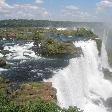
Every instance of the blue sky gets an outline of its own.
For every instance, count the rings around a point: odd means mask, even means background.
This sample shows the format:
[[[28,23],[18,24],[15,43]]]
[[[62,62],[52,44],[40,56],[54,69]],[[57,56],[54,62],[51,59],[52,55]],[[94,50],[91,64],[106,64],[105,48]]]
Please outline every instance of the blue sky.
[[[45,19],[58,20],[62,20],[79,21],[104,21],[105,19],[110,20],[111,18],[112,4],[112,0],[0,0],[0,19]]]
[[[95,8],[96,4],[99,0],[45,0],[45,6],[47,6],[48,7],[51,2],[52,6],[49,7],[52,8],[55,6],[58,7],[59,6],[72,5],[70,4],[75,5],[77,5],[83,8],[90,9],[91,8]],[[34,4],[35,2],[35,0],[6,0],[7,3],[12,4],[23,4],[27,3]]]
[[[57,10],[64,7],[64,6],[71,5],[78,6],[83,9],[86,10],[91,10],[95,9],[96,5],[96,3],[100,0],[45,0],[44,2],[44,6],[50,10],[53,10],[51,9],[56,10]],[[6,0],[7,3],[12,4],[25,4],[29,3],[30,4],[34,4],[35,2],[35,0]]]

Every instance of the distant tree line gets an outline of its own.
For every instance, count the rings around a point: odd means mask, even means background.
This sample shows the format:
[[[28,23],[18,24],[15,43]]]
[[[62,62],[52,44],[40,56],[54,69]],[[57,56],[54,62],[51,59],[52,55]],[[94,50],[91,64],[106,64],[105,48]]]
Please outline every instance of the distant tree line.
[[[79,22],[65,21],[57,21],[43,20],[33,20],[19,19],[18,20],[14,19],[13,20],[11,19],[7,20],[1,20],[0,23],[0,28],[9,27],[64,27],[68,26],[68,27],[72,26],[76,25],[74,26],[85,25],[90,25],[88,26],[95,25],[99,25],[103,23],[95,22],[92,23],[88,22]]]

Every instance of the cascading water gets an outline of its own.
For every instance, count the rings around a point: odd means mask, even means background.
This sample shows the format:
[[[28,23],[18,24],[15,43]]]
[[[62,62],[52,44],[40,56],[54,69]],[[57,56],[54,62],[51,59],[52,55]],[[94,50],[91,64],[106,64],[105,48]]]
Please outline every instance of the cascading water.
[[[101,54],[101,58],[102,62],[101,60],[102,64],[102,67],[107,69],[112,72],[112,70],[108,62],[108,57],[106,49],[106,44],[108,35],[108,31],[104,30],[104,35],[102,41],[102,45]]]
[[[70,62],[69,66],[60,71],[55,74],[53,78],[50,79],[50,80],[53,84],[53,85],[57,90],[57,94],[58,104],[63,107],[76,106],[80,107],[85,112],[108,112],[105,106],[105,102],[108,98],[112,96],[112,86],[111,82],[105,79],[104,80],[104,75],[102,71],[101,59],[98,54],[98,52],[95,41],[90,40],[88,41],[78,41],[75,45],[82,48],[83,54],[81,57],[74,58],[70,60]]]

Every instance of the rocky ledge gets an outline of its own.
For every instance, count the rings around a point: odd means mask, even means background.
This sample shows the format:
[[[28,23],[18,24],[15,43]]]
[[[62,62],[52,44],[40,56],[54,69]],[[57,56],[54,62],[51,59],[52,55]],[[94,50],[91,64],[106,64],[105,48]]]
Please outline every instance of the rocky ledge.
[[[11,94],[13,99],[15,99],[13,100],[20,104],[23,104],[27,102],[32,101],[35,99],[40,98],[44,99],[46,101],[56,101],[56,88],[55,90],[52,86],[52,83],[48,82],[34,82],[30,83],[25,83],[19,86],[21,87],[15,91]]]
[[[6,61],[4,59],[0,58],[0,67],[5,67],[6,65]]]
[[[34,82],[24,83],[17,86],[16,87],[15,89],[11,87],[15,87],[10,85],[14,85],[13,84],[3,78],[0,77],[0,95],[1,93],[11,98],[11,100],[12,98],[14,102],[19,104],[22,105],[30,101],[34,101],[32,100],[40,98],[46,100],[44,101],[49,101],[56,102],[57,98],[56,97],[56,89],[52,87],[52,83],[50,82]]]

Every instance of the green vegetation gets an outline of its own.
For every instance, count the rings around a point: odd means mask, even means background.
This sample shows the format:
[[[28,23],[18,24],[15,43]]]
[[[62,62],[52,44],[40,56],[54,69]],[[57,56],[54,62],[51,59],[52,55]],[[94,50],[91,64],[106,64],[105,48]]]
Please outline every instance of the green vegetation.
[[[25,40],[29,39],[32,39],[32,33],[34,29],[35,31],[35,28],[1,28],[0,31],[0,37],[6,38],[10,38],[21,39],[27,39]]]
[[[1,20],[0,23],[0,28],[11,27],[9,28],[13,27],[12,28],[16,27],[14,28],[21,27],[50,27],[48,26],[52,27],[50,26],[55,27],[66,27],[69,26],[67,27],[72,26],[74,27],[75,26],[84,25],[95,26],[93,25],[102,26],[103,24],[104,23],[96,22],[91,22],[93,23],[87,22],[78,22],[64,21],[56,21],[42,20],[33,20],[19,19],[20,20],[12,19],[14,20],[8,19],[10,20]]]
[[[54,101],[54,98],[52,94],[53,89],[51,83],[39,82],[27,83],[23,84],[22,83],[18,89],[14,90],[11,93],[11,89],[9,85],[10,85],[7,81],[0,77],[0,112],[82,112],[76,107],[69,107],[69,109],[63,109],[56,104],[56,101]],[[49,97],[51,96],[52,98]]]
[[[77,53],[77,48],[72,44],[74,43],[70,43],[62,42],[52,39],[49,38],[44,36],[44,35],[38,32],[35,32],[34,36],[35,38],[35,43],[37,44],[38,48],[40,48],[41,53],[43,56],[47,56],[58,55],[59,54],[60,55],[61,54],[72,55],[76,53]]]
[[[87,40],[91,39],[96,41],[97,46],[99,53],[100,56],[101,52],[102,40],[90,30],[88,30],[84,28],[80,28],[76,30],[64,30],[58,31],[57,29],[53,28],[54,29],[44,30],[35,32],[33,37],[35,37],[36,43],[37,45],[41,45],[37,47],[39,48],[40,46],[41,52],[42,55],[46,55],[50,56],[48,55],[64,54],[78,54],[79,49],[76,48],[73,44],[69,42],[70,43],[62,42],[58,41],[54,39],[51,39],[45,36],[43,32],[50,32],[55,35],[59,35],[72,36],[75,38],[76,37],[80,37],[82,39]]]
[[[69,107],[69,109],[64,109],[60,108],[57,104],[56,106],[56,103],[52,102],[48,102],[42,99],[35,99],[34,101],[26,103],[25,105],[18,105],[13,102],[5,96],[4,95],[0,95],[0,112],[82,112],[76,107]]]
[[[68,30],[70,29],[64,30],[59,31],[57,30],[52,29],[54,30],[50,30],[59,34],[62,34],[66,36],[72,36],[81,37],[87,39],[88,38],[89,39],[93,39],[98,37],[98,36],[94,34],[91,30],[88,30],[84,28],[78,28],[75,30],[70,30],[72,29]]]
[[[8,87],[6,82],[8,82],[1,77],[0,78],[0,94],[6,94],[6,92]]]
[[[65,54],[70,55],[77,54],[78,50],[72,43],[62,42],[52,39],[51,40],[48,36],[47,38],[46,32],[50,34],[52,33],[54,35],[58,35],[73,36],[75,38],[79,37],[85,40],[91,39],[96,41],[99,52],[100,55],[101,51],[101,48],[102,42],[99,38],[98,40],[98,36],[94,34],[91,30],[88,30],[84,28],[80,28],[76,30],[69,30],[69,29],[62,31],[64,30],[59,31],[55,28],[49,29],[40,28],[28,27],[19,27],[17,28],[1,28],[0,31],[0,37],[10,38],[30,40],[35,40],[35,44],[37,45],[37,49],[39,50],[38,54],[39,53],[44,56],[46,56]]]
[[[97,37],[91,30],[88,30],[84,28],[81,28],[77,29],[77,30],[75,35],[78,36],[82,37],[87,38],[93,39]]]
[[[17,90],[13,92],[11,98],[12,96],[13,100],[19,104],[23,104],[33,100],[40,97],[41,98],[45,100],[45,101],[49,101],[56,102],[56,91],[53,87],[52,89],[52,83],[45,82],[47,83],[41,82],[33,82],[31,83],[27,83],[20,85],[19,89],[17,89]]]

